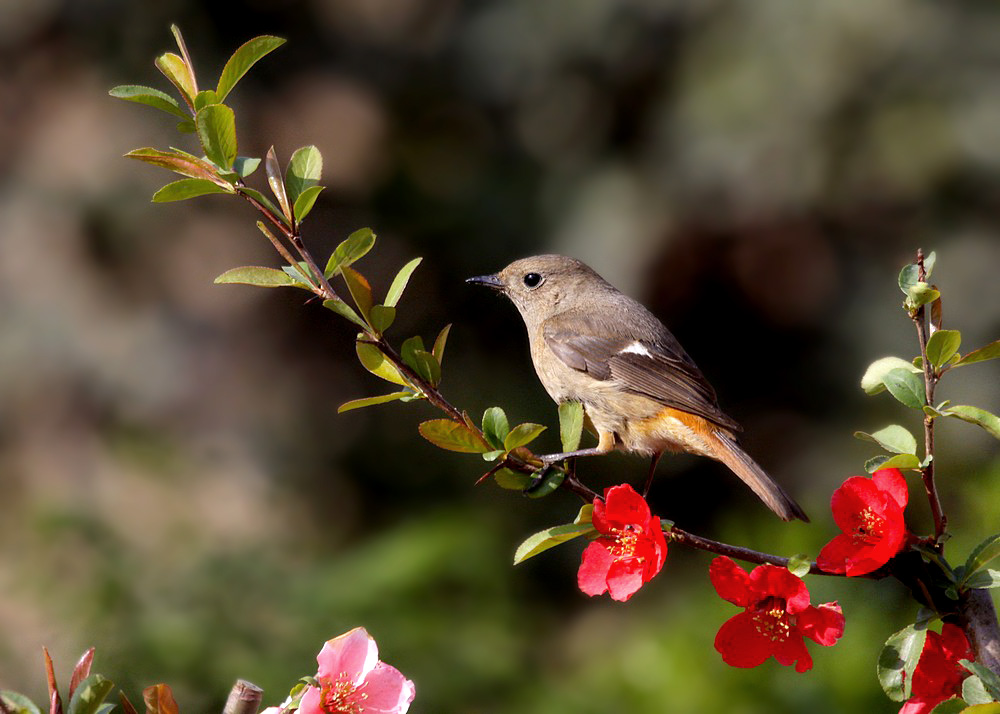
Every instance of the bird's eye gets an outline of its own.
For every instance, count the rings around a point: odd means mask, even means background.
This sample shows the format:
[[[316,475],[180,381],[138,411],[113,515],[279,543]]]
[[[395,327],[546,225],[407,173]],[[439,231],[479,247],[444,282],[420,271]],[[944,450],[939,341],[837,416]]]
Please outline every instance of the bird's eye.
[[[537,273],[532,272],[524,275],[523,280],[524,284],[529,288],[534,288],[541,284],[542,280],[542,276]]]

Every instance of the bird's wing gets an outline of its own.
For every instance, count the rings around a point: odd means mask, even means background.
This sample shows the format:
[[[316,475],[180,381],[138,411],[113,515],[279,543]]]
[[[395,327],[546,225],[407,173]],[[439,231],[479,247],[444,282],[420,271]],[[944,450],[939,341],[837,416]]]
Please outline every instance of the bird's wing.
[[[714,390],[674,337],[658,323],[655,339],[639,339],[629,334],[620,320],[607,320],[576,311],[556,315],[543,325],[544,342],[560,360],[570,368],[586,373],[598,380],[615,380],[627,391],[650,398],[667,406],[700,416],[727,429],[738,430],[739,425],[722,412],[717,403]]]

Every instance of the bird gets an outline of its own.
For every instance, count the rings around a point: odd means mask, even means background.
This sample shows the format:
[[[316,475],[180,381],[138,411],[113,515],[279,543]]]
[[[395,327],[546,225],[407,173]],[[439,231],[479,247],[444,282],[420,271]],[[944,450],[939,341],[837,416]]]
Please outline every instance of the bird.
[[[540,457],[546,465],[568,458],[605,454],[617,450],[653,457],[644,491],[649,489],[658,460],[665,451],[697,454],[724,463],[782,520],[809,520],[802,508],[738,445],[736,434],[742,427],[720,409],[714,389],[672,333],[642,304],[618,290],[583,262],[563,255],[539,255],[516,260],[497,273],[468,278],[466,282],[493,287],[512,301],[527,327],[531,359],[541,384],[555,402],[580,401],[590,428],[599,441],[594,447]]]

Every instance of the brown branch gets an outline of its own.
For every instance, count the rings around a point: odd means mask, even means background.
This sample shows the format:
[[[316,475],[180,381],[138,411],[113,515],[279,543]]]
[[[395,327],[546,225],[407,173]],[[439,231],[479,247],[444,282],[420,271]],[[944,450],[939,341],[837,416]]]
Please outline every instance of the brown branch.
[[[223,714],[257,714],[263,695],[263,690],[249,681],[240,679],[235,683],[230,692],[223,710]]]

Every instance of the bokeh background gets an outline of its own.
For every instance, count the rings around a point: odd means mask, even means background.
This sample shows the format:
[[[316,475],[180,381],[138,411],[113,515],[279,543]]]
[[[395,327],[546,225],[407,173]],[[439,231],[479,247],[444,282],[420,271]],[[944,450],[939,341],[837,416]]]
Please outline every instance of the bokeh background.
[[[755,671],[730,669],[711,647],[715,631],[736,609],[715,597],[707,578],[708,555],[672,548],[666,570],[627,605],[584,597],[574,585],[581,544],[564,546],[512,569],[515,545],[535,530],[571,519],[578,505],[567,493],[536,501],[476,481],[484,463],[431,448],[414,431],[430,406],[395,404],[337,416],[337,404],[385,389],[353,360],[353,330],[299,292],[212,285],[213,277],[236,264],[276,264],[246,204],[218,196],[168,206],[148,203],[168,173],[120,157],[137,146],[194,146],[164,114],[107,97],[110,86],[135,82],[168,89],[151,60],[173,46],[168,24],[181,25],[203,84],[211,85],[229,53],[252,35],[276,33],[290,42],[256,67],[233,94],[242,154],[261,156],[272,143],[284,161],[297,146],[315,143],[324,154],[326,190],[306,225],[307,242],[321,257],[356,227],[371,226],[381,238],[361,267],[381,291],[405,260],[424,255],[392,330],[399,339],[453,324],[442,387],[453,402],[475,414],[500,403],[514,420],[556,424],[555,411],[533,376],[520,320],[510,305],[461,281],[529,254],[561,251],[581,258],[665,319],[716,387],[724,408],[746,426],[744,444],[812,513],[813,525],[780,523],[720,466],[688,457],[664,459],[652,496],[655,511],[705,535],[779,553],[816,552],[833,534],[828,495],[874,451],[851,434],[914,418],[887,397],[865,398],[857,384],[868,362],[890,353],[910,357],[915,345],[894,278],[918,246],[936,250],[947,325],[964,331],[964,352],[1000,336],[1000,8],[993,2],[734,0],[297,0],[285,2],[3,0],[0,13],[0,684],[45,701],[41,646],[49,646],[63,680],[83,648],[97,646],[96,666],[137,699],[142,686],[167,681],[186,712],[217,711],[237,676],[257,682],[275,704],[299,676],[313,672],[322,641],[362,623],[377,637],[384,657],[417,682],[416,712],[895,712],[873,676],[881,641],[914,617],[914,604],[894,585],[810,578],[814,601],[841,601],[847,632],[835,649],[812,647],[817,666],[804,676],[771,661]],[[938,469],[958,556],[1000,526],[1000,461],[996,442],[971,425],[941,426]],[[949,377],[939,395],[996,410],[1000,397],[997,366],[989,362]],[[644,476],[644,462],[618,454],[579,465],[594,487]],[[926,531],[928,513],[912,481],[911,526]]]

